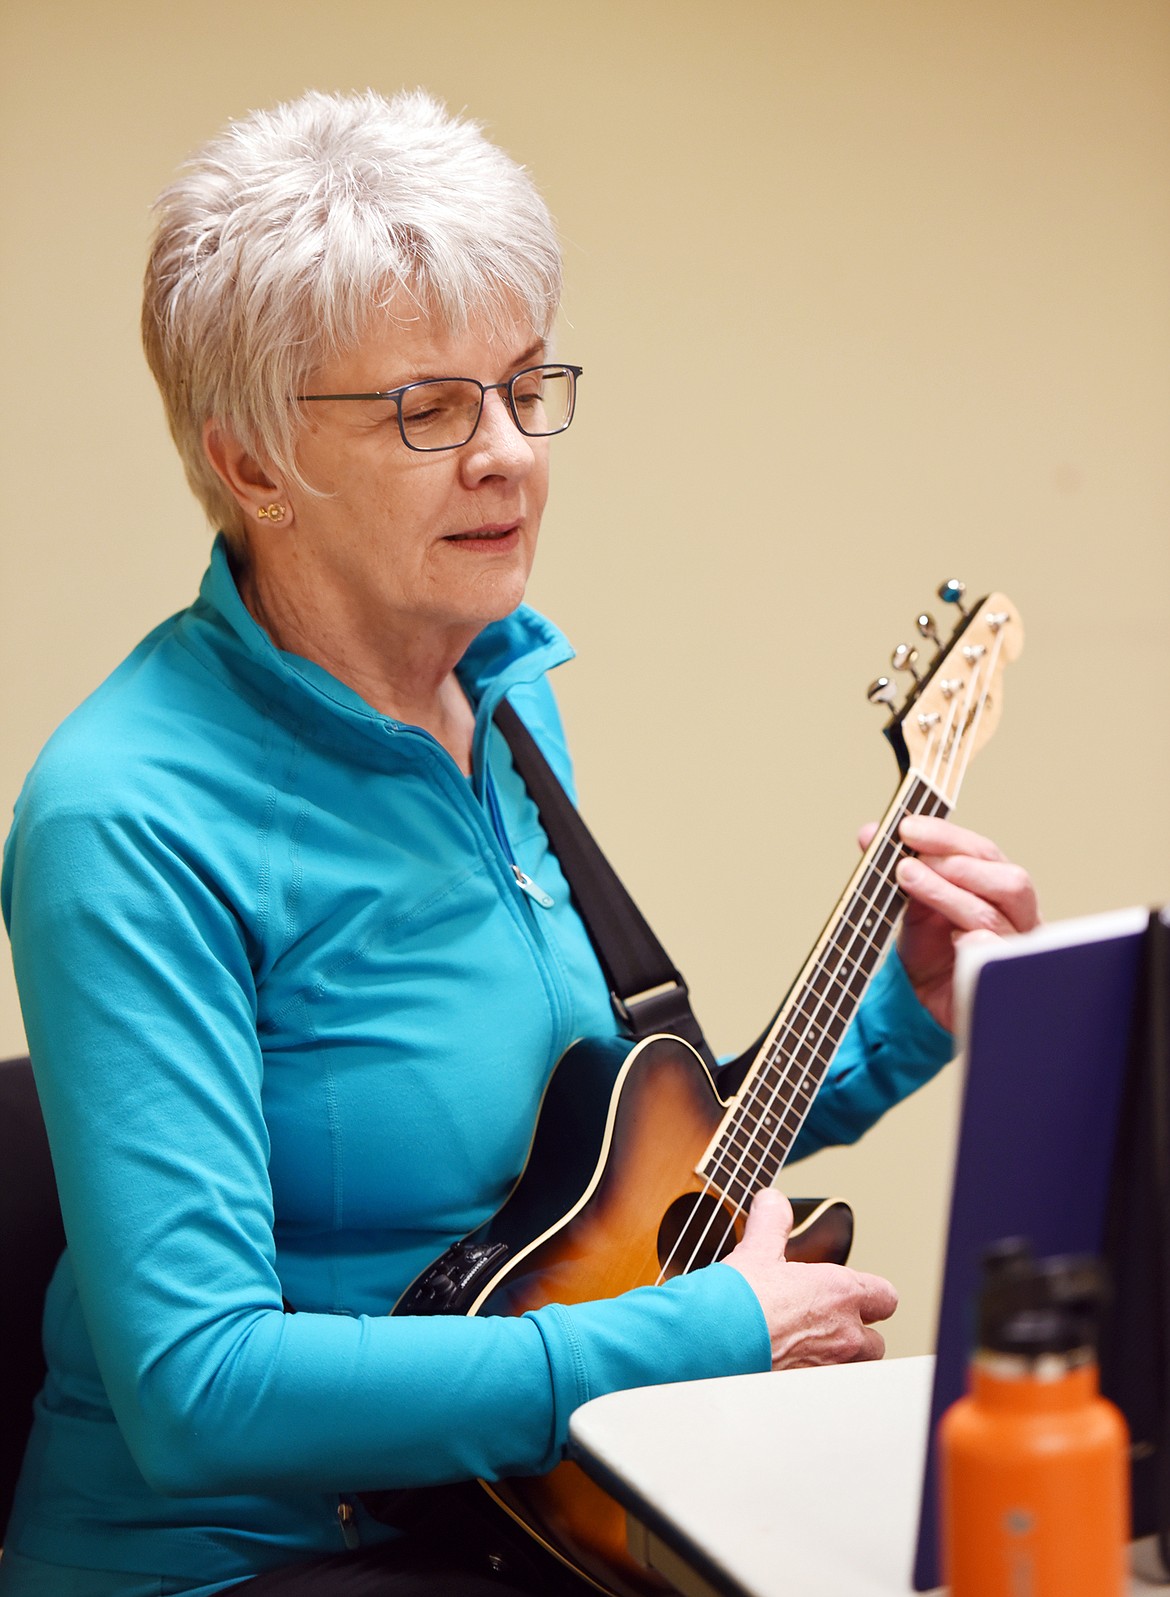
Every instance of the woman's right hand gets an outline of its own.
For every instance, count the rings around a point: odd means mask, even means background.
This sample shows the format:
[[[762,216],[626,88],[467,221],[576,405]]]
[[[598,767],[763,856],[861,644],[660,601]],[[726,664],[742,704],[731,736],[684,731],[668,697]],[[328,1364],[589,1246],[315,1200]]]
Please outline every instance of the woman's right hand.
[[[897,1292],[885,1279],[841,1265],[791,1262],[784,1256],[794,1217],[789,1201],[778,1189],[764,1188],[754,1195],[741,1241],[723,1262],[738,1270],[754,1289],[766,1317],[771,1341],[773,1369],[880,1359],[885,1351],[884,1339],[872,1322],[888,1319],[897,1306]]]

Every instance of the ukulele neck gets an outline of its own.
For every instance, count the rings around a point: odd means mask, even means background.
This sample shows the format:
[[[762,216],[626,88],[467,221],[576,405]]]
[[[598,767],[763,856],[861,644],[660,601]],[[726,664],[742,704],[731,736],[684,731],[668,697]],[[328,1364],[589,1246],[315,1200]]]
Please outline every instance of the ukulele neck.
[[[918,771],[909,771],[831,917],[759,1049],[743,1085],[700,1166],[700,1172],[737,1205],[746,1207],[750,1194],[773,1181],[786,1160],[834,1054],[888,946],[906,900],[895,883],[896,864],[909,852],[898,838],[898,828],[905,815],[945,816],[950,808],[942,796]]]

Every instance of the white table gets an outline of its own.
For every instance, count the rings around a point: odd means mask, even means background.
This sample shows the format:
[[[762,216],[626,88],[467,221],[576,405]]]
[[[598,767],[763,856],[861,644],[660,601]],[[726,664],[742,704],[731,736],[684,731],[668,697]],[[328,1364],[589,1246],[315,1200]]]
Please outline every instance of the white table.
[[[571,1418],[570,1455],[622,1503],[629,1517],[632,1550],[692,1597],[913,1597],[912,1575],[934,1358],[923,1357],[661,1386],[611,1394],[586,1404]],[[1135,1570],[1155,1570],[1151,1545],[1135,1546]],[[1166,1591],[1134,1573],[1132,1593]]]

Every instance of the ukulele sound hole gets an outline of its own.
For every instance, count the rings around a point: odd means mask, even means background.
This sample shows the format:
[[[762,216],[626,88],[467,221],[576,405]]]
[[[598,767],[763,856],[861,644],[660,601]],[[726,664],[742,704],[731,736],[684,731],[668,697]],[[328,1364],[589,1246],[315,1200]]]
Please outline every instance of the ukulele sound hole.
[[[692,1271],[720,1259],[733,1249],[738,1239],[733,1212],[716,1197],[708,1195],[685,1194],[669,1206],[660,1225],[657,1242],[659,1264],[666,1278]]]

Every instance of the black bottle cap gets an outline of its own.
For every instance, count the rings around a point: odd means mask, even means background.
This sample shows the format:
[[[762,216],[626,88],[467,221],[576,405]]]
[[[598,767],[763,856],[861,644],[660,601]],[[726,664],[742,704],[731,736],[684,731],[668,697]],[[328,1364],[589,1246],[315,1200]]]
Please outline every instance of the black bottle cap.
[[[1013,1237],[993,1245],[984,1255],[978,1318],[978,1345],[983,1350],[1034,1358],[1049,1354],[1064,1354],[1095,1346],[1101,1309],[1106,1295],[1103,1266],[1092,1256],[1058,1256],[1036,1260],[1026,1240]]]

